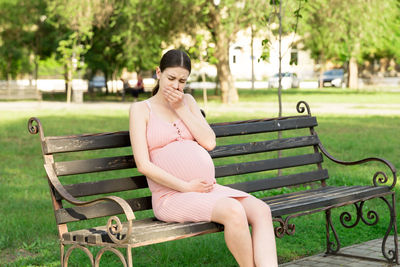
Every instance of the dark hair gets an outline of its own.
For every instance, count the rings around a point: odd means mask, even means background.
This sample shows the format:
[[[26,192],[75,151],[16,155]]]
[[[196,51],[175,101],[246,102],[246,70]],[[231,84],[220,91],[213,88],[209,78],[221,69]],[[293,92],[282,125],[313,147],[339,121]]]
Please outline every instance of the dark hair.
[[[189,71],[190,74],[191,70],[191,61],[189,57],[184,51],[176,49],[172,49],[165,53],[162,57],[160,61],[159,67],[161,72],[163,72],[166,68],[173,67],[180,67],[184,68]],[[152,95],[154,95],[158,92],[159,88],[159,81],[157,81],[157,85],[153,88]]]

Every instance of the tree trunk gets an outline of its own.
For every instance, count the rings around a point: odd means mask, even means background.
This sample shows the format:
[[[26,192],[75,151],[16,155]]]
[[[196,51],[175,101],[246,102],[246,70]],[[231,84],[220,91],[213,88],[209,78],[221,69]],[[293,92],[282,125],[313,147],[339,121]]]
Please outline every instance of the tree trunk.
[[[67,103],[70,103],[71,102],[72,88],[72,66],[69,66],[67,69]]]
[[[320,70],[319,71],[319,78],[318,83],[319,81],[319,87],[322,88],[324,87],[322,77],[323,74],[326,70],[326,61],[323,54],[322,54],[319,59]]]
[[[353,55],[350,59],[349,64],[349,68],[348,73],[349,71],[348,80],[348,84],[349,88],[356,89],[358,88],[358,67],[356,59]]]
[[[216,44],[215,51],[215,55],[218,61],[216,65],[220,84],[221,96],[223,103],[238,103],[239,99],[238,93],[234,85],[234,84],[229,65],[229,48],[230,40],[229,35],[225,32],[224,27],[221,22],[221,15],[218,9],[214,14],[213,18],[214,32],[214,36]]]
[[[254,90],[255,88],[254,83],[255,85],[255,81],[254,64],[254,33],[253,26],[251,26],[251,89]]]
[[[225,39],[220,39],[218,40],[216,47],[216,55],[218,60],[217,67],[218,75],[220,83],[220,87],[222,100],[223,103],[236,103],[240,100],[236,89],[234,85],[233,78],[230,71],[229,62],[229,41]]]
[[[38,90],[38,80],[39,64],[39,59],[37,55],[35,55],[34,66],[34,75],[35,85],[35,89]]]
[[[106,94],[107,96],[109,91],[108,84],[109,76],[110,76],[108,72],[106,71],[108,70],[104,71],[103,72],[105,78],[105,82]],[[111,75],[112,77],[112,74]]]
[[[205,112],[207,115],[208,109],[208,105],[207,92],[207,88],[204,87],[203,90],[203,99]],[[205,72],[203,71],[201,75],[203,84],[205,84],[206,80],[205,76]]]

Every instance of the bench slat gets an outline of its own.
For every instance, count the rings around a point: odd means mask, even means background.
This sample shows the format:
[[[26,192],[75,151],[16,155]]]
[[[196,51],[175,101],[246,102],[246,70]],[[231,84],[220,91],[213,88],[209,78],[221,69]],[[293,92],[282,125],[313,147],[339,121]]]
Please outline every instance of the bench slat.
[[[71,136],[49,137],[45,137],[45,154],[49,154],[65,152],[83,151],[100,149],[113,148],[123,147],[130,146],[129,131],[121,131],[119,132],[115,132],[95,134],[75,135]]]
[[[315,134],[310,136],[305,136],[273,140],[269,141],[251,142],[252,143],[235,144],[231,145],[217,146],[214,150],[210,151],[211,158],[217,158],[229,156],[243,155],[253,153],[265,152],[272,151],[302,147],[314,145],[318,144],[319,140]]]
[[[319,188],[313,191],[312,190],[302,191],[295,194],[288,194],[262,199],[267,203],[268,203],[273,211],[273,216],[279,216],[302,212],[329,206],[339,206],[359,201],[363,199],[369,199],[384,194],[390,193],[389,187],[359,186],[350,186],[348,187],[345,186],[341,187],[325,187]]]
[[[216,172],[219,176],[218,177],[266,170],[275,169],[277,165],[281,168],[290,167],[307,164],[313,164],[322,160],[322,156],[318,153],[303,155],[284,158],[274,159],[228,165],[216,167]],[[120,213],[121,209],[113,203],[106,202],[87,207],[75,207],[57,210],[56,214],[57,222],[62,223],[106,216],[116,215]],[[135,211],[142,210],[151,209],[151,197],[141,198],[127,200]],[[279,186],[289,182],[292,179],[305,179],[306,175],[291,175],[279,178],[283,178],[270,183],[274,186]],[[314,180],[313,179],[321,180],[319,175],[324,175],[323,171],[319,172],[311,173],[308,179]],[[254,187],[255,183],[263,183],[261,182],[250,182],[247,184],[240,185],[243,187],[249,186],[249,188]],[[272,181],[273,179],[267,179]]]
[[[315,117],[304,116],[306,117],[287,118],[253,122],[242,124],[213,125],[211,125],[217,137],[225,137],[230,136],[268,132],[282,131],[285,130],[298,129],[317,126],[317,121]]]
[[[349,187],[325,187],[299,192],[280,195],[265,199],[270,206],[273,217],[283,216],[295,213],[312,210],[332,205],[339,206],[355,202],[363,198],[372,198],[384,194],[390,193],[389,187],[357,186]],[[147,218],[142,220],[136,220],[133,222],[132,235],[129,244],[135,247],[179,239],[206,233],[218,232],[223,230],[223,226],[210,222],[199,222],[195,223],[191,222],[183,223],[168,223],[159,221],[154,218]],[[95,244],[111,242],[106,232],[105,226],[101,226],[94,228],[76,231],[63,234],[64,240],[83,240],[89,243]],[[291,205],[287,205],[286,199],[289,199]]]
[[[227,186],[250,193],[260,191],[278,188],[289,186],[302,184],[314,182],[322,180],[329,178],[327,170],[316,170],[318,171],[307,172],[289,175],[263,179],[227,185]]]
[[[89,182],[76,184],[64,185],[65,188],[72,196],[77,197],[89,196],[94,195],[112,193],[125,191],[138,189],[143,188],[147,188],[148,186],[147,181],[145,176],[141,175],[141,176],[122,178],[104,180],[93,182]],[[57,200],[61,199],[59,195],[57,195]]]
[[[107,201],[89,206],[76,206],[68,208],[63,208],[55,211],[55,215],[57,223],[60,224],[77,221],[96,218],[107,216],[117,215],[122,213],[122,209],[118,205],[113,202],[105,202]],[[148,197],[144,197],[126,200],[132,208],[133,212],[138,211],[152,209],[151,196],[146,196]]]
[[[287,185],[292,185],[315,181],[328,178],[328,172],[325,170],[318,170],[316,171],[303,173],[272,178],[228,185],[227,186],[244,191],[249,193],[268,189],[281,187]],[[57,222],[63,223],[80,220],[81,219],[88,219],[105,216],[109,216],[121,213],[122,212],[120,208],[111,202],[102,203],[87,207],[75,207],[63,209],[56,211]],[[135,211],[151,209],[151,197],[145,197],[143,198],[126,200],[133,207]],[[107,180],[107,182],[112,182],[115,180]],[[99,216],[94,216],[95,213]],[[89,187],[89,182],[88,185],[84,185]]]
[[[264,152],[308,146],[317,144],[319,140],[317,136],[313,135],[314,136],[306,136],[266,141],[229,145],[216,147],[210,154],[213,158],[217,158],[227,156],[242,155],[246,154]],[[68,161],[55,163],[55,168],[57,175],[61,176],[77,174],[89,173],[123,169],[136,167],[131,155],[122,156],[82,160]]]
[[[145,176],[137,176],[135,177],[121,178],[75,184],[64,185],[65,189],[74,197],[80,197],[111,193],[133,190],[148,187],[147,181]],[[311,172],[307,172],[259,180],[227,185],[233,188],[247,192],[252,192],[276,188],[292,185],[302,184],[327,179],[329,178],[327,170],[318,170]],[[62,199],[57,193],[57,201]]]
[[[153,218],[145,218],[147,219],[133,221],[131,240],[130,240],[129,244],[135,247],[179,239],[187,237],[209,233],[218,232],[222,230],[224,226],[211,222],[203,222],[169,223],[163,222]],[[101,226],[93,228],[75,231],[63,234],[63,239],[66,241],[70,241],[79,239],[84,240],[88,243],[93,244],[98,244],[111,242],[111,241],[107,234],[105,226]],[[123,236],[126,233],[122,232]]]
[[[124,147],[130,146],[129,131],[121,131],[117,132],[64,136],[60,136],[46,137],[44,145],[44,153],[48,154],[69,152],[102,149]],[[315,117],[304,116],[304,117],[263,120],[254,122],[244,123],[231,123],[222,125],[214,124],[210,124],[217,137],[221,137],[268,132],[279,131],[304,128],[317,126],[317,121]]]
[[[319,163],[323,160],[321,153],[312,153],[314,154],[309,154],[294,156],[271,159],[256,161],[224,165],[220,166],[216,166],[215,171],[215,177],[222,177],[241,174],[272,170],[293,167],[312,164]]]
[[[89,173],[116,170],[132,168],[136,167],[132,155],[126,155],[128,156],[123,156],[100,158],[84,160],[77,160],[71,161],[57,162],[54,164],[54,168],[58,176],[62,176],[69,175]]]

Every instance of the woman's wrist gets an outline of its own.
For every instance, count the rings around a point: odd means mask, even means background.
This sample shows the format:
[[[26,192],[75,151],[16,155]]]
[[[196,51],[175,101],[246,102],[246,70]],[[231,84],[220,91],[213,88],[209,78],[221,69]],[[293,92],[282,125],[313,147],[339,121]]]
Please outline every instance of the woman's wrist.
[[[184,193],[185,192],[189,192],[190,190],[190,183],[186,182],[187,181],[182,181],[182,183],[180,187],[180,191]]]

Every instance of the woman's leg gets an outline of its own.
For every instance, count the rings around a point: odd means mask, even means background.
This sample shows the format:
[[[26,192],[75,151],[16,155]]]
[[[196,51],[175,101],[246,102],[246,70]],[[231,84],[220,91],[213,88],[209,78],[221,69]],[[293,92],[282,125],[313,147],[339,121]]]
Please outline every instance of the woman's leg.
[[[227,246],[240,266],[254,266],[253,247],[247,219],[247,216],[243,206],[238,200],[231,198],[220,198],[215,205],[212,212],[211,220],[224,225],[224,233]]]
[[[262,201],[256,198],[251,196],[252,197],[241,198],[237,200],[243,205],[247,216],[248,221],[252,227],[252,237],[254,256],[254,262],[257,267],[262,267],[266,266],[271,267],[278,267],[276,248],[275,238],[271,213],[269,206]]]

